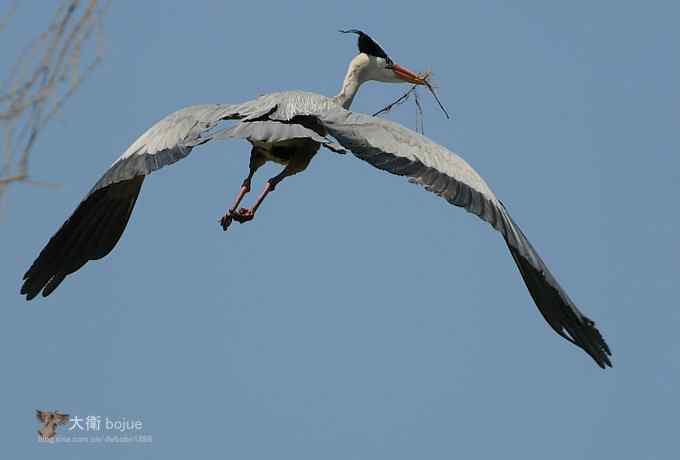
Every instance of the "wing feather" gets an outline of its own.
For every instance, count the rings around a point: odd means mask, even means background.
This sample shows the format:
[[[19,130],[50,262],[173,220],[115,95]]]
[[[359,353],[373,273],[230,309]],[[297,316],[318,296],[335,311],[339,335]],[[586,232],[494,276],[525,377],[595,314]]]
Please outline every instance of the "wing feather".
[[[339,153],[345,153],[343,148],[304,126],[291,122],[298,115],[305,116],[330,106],[332,101],[321,96],[302,92],[273,93],[238,105],[210,104],[187,107],[169,115],[155,124],[137,139],[111,166],[96,183],[71,216],[51,239],[25,274],[21,292],[29,301],[42,291],[43,297],[52,293],[69,274],[75,272],[90,260],[102,258],[110,252],[122,235],[133,209],[145,176],[163,167],[174,163],[187,156],[195,146],[203,144],[213,139],[237,138],[260,139],[273,142],[300,137],[308,137]],[[238,125],[225,130],[220,127],[223,120],[243,120]],[[270,115],[274,120],[264,121]]]
[[[163,167],[174,163],[186,157],[194,147],[210,141],[213,137],[222,120],[241,119],[273,110],[276,106],[273,100],[261,98],[238,105],[212,104],[190,106],[172,113],[154,125],[137,139],[112,165],[94,186],[92,191],[99,189],[116,182],[128,180],[140,175],[147,175]]]
[[[303,126],[298,124],[279,122],[281,121],[252,121],[235,124],[234,126],[218,131],[211,137],[216,140],[241,138],[261,142],[274,143],[299,138],[308,138],[313,140],[338,153],[345,153],[345,149],[330,140]]]
[[[526,285],[539,310],[548,323],[558,334],[586,351],[600,367],[611,366],[611,351],[592,320],[583,315],[565,292],[504,207],[478,173],[459,156],[424,137],[393,122],[336,108],[320,115],[319,119],[330,135],[359,158],[382,170],[398,175],[408,176],[411,181],[444,198],[450,203],[463,208],[486,221],[502,234]]]
[[[55,290],[67,275],[80,269],[87,261],[99,259],[109,253],[113,248],[125,229],[143,182],[145,176],[138,176],[132,179],[115,183],[91,193],[76,209],[72,215],[49,241],[24,276],[24,281],[21,292],[29,301],[42,291],[45,297]]]
[[[103,175],[68,219],[51,239],[25,274],[21,292],[29,301],[42,291],[43,296],[47,296],[55,290],[67,275],[76,271],[90,260],[100,259],[109,253],[120,238],[128,222],[140,191],[145,176],[188,155],[193,147],[211,140],[214,128],[223,120],[240,118],[272,110],[274,106],[270,103],[256,100],[237,105],[212,104],[187,107],[169,115],[154,125],[137,139]]]

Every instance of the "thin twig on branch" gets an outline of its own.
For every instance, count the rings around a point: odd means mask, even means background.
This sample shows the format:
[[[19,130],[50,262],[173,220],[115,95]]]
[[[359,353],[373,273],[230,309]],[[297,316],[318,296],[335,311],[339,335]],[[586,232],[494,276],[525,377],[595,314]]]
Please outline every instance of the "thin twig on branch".
[[[53,186],[50,182],[31,180],[29,172],[29,160],[33,149],[43,130],[103,59],[102,32],[102,20],[111,4],[111,0],[62,0],[57,3],[52,19],[42,31],[36,31],[36,35],[19,54],[8,75],[4,76],[0,89],[0,133],[4,139],[1,144],[2,160],[0,167],[0,201],[11,183]],[[0,32],[4,32],[21,13],[20,2],[13,1],[7,12],[0,12]]]

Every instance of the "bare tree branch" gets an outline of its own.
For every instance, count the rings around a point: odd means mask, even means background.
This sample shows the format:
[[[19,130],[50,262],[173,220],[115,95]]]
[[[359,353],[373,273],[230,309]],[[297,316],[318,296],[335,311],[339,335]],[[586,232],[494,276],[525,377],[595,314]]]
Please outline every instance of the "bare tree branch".
[[[2,162],[0,166],[0,202],[4,197],[9,186],[18,183],[54,187],[53,183],[31,180],[29,172],[29,160],[36,142],[47,124],[62,110],[65,103],[77,90],[101,62],[103,57],[102,21],[110,6],[112,0],[61,0],[57,5],[51,21],[20,53],[0,87],[0,124],[2,138]],[[20,10],[18,0],[11,2],[7,12],[0,12],[0,33],[12,26],[12,21]]]

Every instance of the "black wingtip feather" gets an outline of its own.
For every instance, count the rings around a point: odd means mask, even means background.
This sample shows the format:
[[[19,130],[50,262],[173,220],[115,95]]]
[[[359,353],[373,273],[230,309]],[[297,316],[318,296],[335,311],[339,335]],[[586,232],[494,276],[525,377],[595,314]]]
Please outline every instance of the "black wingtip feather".
[[[30,301],[40,293],[45,297],[51,294],[67,276],[81,268],[87,261],[102,258],[111,251],[123,233],[135,204],[145,176],[137,176],[132,179],[115,183],[93,192],[78,206],[72,215],[53,236],[23,277],[24,282],[20,291]]]
[[[612,367],[611,357],[611,350],[593,321],[583,315],[561,290],[552,276],[547,270],[539,271],[515,248],[509,244],[507,244],[530,293],[541,313],[549,324],[558,334],[583,349],[601,368]],[[534,252],[536,258],[540,261],[540,257]],[[534,250],[529,244],[529,249]],[[515,227],[522,236],[521,232]]]

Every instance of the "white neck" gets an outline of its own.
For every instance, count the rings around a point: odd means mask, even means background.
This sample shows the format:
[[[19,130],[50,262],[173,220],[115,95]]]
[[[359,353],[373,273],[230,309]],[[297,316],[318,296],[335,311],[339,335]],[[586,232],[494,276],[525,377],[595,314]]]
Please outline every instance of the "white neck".
[[[345,78],[343,82],[341,90],[339,94],[333,98],[336,102],[344,108],[349,109],[358,90],[361,84],[365,81],[362,75],[362,71],[368,63],[369,59],[365,54],[360,54],[351,61]]]

